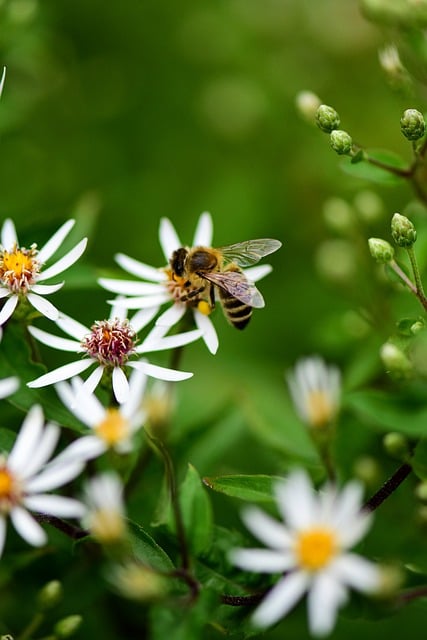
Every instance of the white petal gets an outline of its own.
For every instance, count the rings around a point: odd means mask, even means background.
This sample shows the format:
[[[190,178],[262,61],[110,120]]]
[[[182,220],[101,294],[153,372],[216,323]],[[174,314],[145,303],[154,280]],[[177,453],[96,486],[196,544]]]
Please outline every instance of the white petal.
[[[36,547],[44,545],[47,541],[47,536],[45,532],[32,516],[24,509],[20,507],[14,507],[10,514],[11,519],[14,527],[21,537],[28,543]]]
[[[2,299],[10,295],[10,290],[0,285],[0,299]]]
[[[53,334],[48,333],[38,328],[33,326],[29,326],[28,329],[29,333],[40,342],[44,344],[53,348],[58,349],[62,351],[73,352],[75,353],[81,351],[81,346],[79,342],[59,337]]]
[[[117,304],[127,309],[141,309],[153,307],[157,307],[162,304],[171,300],[170,294],[165,290],[165,292],[160,294],[154,295],[141,296],[128,298],[124,298],[118,302],[115,300],[108,300],[107,302],[110,304]]]
[[[292,543],[293,539],[284,525],[256,507],[252,507],[245,509],[242,513],[242,518],[246,526],[251,532],[257,538],[266,545],[274,549],[281,550],[288,548]]]
[[[4,65],[2,75],[0,82],[0,96],[1,96],[3,91],[6,74],[6,68]],[[0,550],[0,554],[1,556],[1,552]]]
[[[109,316],[109,321],[119,320],[123,322],[127,317],[127,308],[119,304],[125,298],[122,296],[117,296],[117,297],[111,308]]]
[[[292,553],[285,553],[268,549],[235,549],[230,552],[229,556],[230,562],[247,571],[263,573],[277,573],[289,570],[295,566],[295,560]]]
[[[5,250],[10,251],[14,248],[14,246],[19,244],[14,223],[11,219],[6,219],[3,224],[1,232],[1,242],[2,246]]]
[[[17,295],[13,294],[5,303],[0,312],[0,326],[4,324],[12,315],[17,305],[19,300]]]
[[[45,468],[41,473],[28,481],[26,485],[26,489],[28,493],[36,493],[53,490],[67,483],[80,474],[84,467],[84,462],[82,459],[76,460],[62,460],[58,462],[60,456],[64,455],[62,453],[48,465]]]
[[[51,320],[57,320],[59,316],[59,311],[54,305],[44,298],[34,293],[27,293],[27,298],[34,308],[47,318]]]
[[[333,571],[338,575],[340,580],[344,582],[349,586],[357,590],[370,593],[378,590],[381,584],[381,572],[378,566],[364,558],[356,554],[350,553],[346,553],[337,558],[333,564]]]
[[[196,309],[194,312],[194,317],[196,325],[201,332],[202,330],[202,338],[206,345],[211,354],[216,354],[219,344],[218,336],[215,328],[209,316],[207,316],[201,313]]]
[[[86,359],[70,363],[69,363],[51,371],[27,383],[27,386],[31,388],[38,388],[59,382],[68,379],[73,376],[78,375],[82,372],[90,367],[93,363],[93,359]]]
[[[279,581],[267,595],[255,611],[252,617],[253,625],[263,628],[270,626],[286,615],[294,606],[303,595],[307,589],[309,584],[309,578],[307,574],[298,570],[287,575]]]
[[[335,622],[338,608],[344,604],[347,598],[347,590],[338,581],[334,580],[328,572],[322,572],[315,575],[313,582],[309,591],[307,601],[309,625],[311,633],[318,636],[329,634],[333,629]]]
[[[124,254],[118,253],[115,257],[117,263],[125,270],[129,273],[142,279],[154,282],[162,282],[167,279],[166,275],[162,269],[158,269],[140,262]]]
[[[6,531],[7,527],[6,518],[2,515],[0,515],[0,558],[1,556],[4,548],[6,537]]]
[[[199,218],[193,240],[193,247],[200,246],[211,247],[213,238],[213,224],[211,216],[209,212],[203,212]]]
[[[55,461],[56,466],[76,462],[80,465],[80,461],[86,461],[102,455],[107,449],[105,442],[96,436],[94,435],[87,435],[77,439],[58,455]]]
[[[20,385],[20,380],[16,377],[8,377],[0,381],[0,398],[2,399],[7,397],[13,394],[18,389]]]
[[[284,520],[290,529],[299,529],[307,527],[318,520],[318,502],[308,475],[304,470],[293,470],[285,481],[279,482],[275,485],[275,493],[277,500],[277,506]]]
[[[160,222],[159,231],[159,236],[160,244],[164,254],[167,263],[168,263],[174,251],[183,246],[173,225],[168,218],[162,218]]]
[[[74,499],[57,495],[44,494],[33,496],[29,496],[24,499],[24,505],[30,510],[45,514],[53,515],[59,517],[71,517],[80,518],[85,515],[86,509],[82,503]]]
[[[123,370],[119,367],[114,367],[112,375],[112,386],[115,398],[119,404],[121,404],[127,401],[129,397],[129,385],[128,380]]]
[[[160,283],[149,283],[137,281],[131,281],[115,279],[99,278],[98,283],[104,288],[115,293],[127,296],[139,296],[156,294],[164,292],[164,284]]]
[[[202,334],[198,329],[160,338],[155,338],[151,339],[149,334],[140,346],[139,344],[135,349],[136,353],[144,353],[160,351],[170,349],[189,344],[200,338]]]
[[[141,410],[141,404],[147,381],[147,375],[142,371],[134,369],[131,374],[129,380],[129,397],[122,407],[122,412],[125,417],[132,421],[135,419],[140,420],[144,413]]]
[[[69,384],[65,382],[60,382],[55,385],[56,390],[60,398],[66,407],[80,420],[89,427],[92,427],[100,422],[103,418],[105,414],[105,410],[97,397],[87,390],[80,378],[74,377],[72,381],[74,383],[73,387]]]
[[[182,303],[175,303],[170,307],[166,311],[162,313],[156,321],[156,326],[164,326],[169,328],[173,326],[180,321],[183,316],[184,316],[187,309],[186,305]]]
[[[264,264],[262,265],[258,265],[244,269],[243,271],[245,275],[249,281],[254,283],[260,280],[270,273],[272,272],[272,266],[268,264]]]
[[[87,378],[83,385],[85,392],[90,394],[94,392],[101,380],[103,375],[104,369],[102,366],[98,366]],[[78,397],[77,400],[78,402]]]
[[[60,328],[66,333],[80,342],[90,333],[90,329],[85,326],[79,322],[68,316],[62,313],[56,322],[56,325]]]
[[[61,283],[49,285],[37,284],[36,284],[31,287],[31,290],[35,293],[41,295],[48,295],[54,293],[63,287],[64,283],[65,282],[59,282]]]
[[[149,363],[142,360],[140,361],[133,361],[127,363],[129,367],[142,371],[148,376],[168,381],[181,381],[189,378],[193,376],[193,373],[189,372],[178,371]]]
[[[22,477],[27,478],[38,472],[41,467],[47,462],[52,455],[60,437],[60,429],[56,424],[49,423],[44,429],[42,434],[37,444],[37,448],[32,451],[31,456],[28,460],[24,468],[21,472]]]
[[[71,250],[68,253],[46,270],[43,270],[38,279],[39,281],[46,280],[55,276],[64,271],[74,264],[81,256],[86,248],[87,242],[87,238],[84,238]]]
[[[159,309],[159,306],[138,310],[130,319],[130,323],[133,329],[137,332],[146,327],[156,315]]]
[[[343,525],[351,519],[352,520],[356,517],[363,517],[360,512],[361,510],[363,498],[363,488],[361,483],[356,481],[350,481],[344,486],[336,497],[333,516],[333,524],[338,527]]]
[[[57,250],[63,242],[65,238],[75,224],[75,220],[71,219],[62,225],[44,245],[38,252],[38,259],[41,263],[45,263]]]
[[[35,450],[42,435],[44,420],[43,410],[40,405],[33,405],[25,416],[20,430],[8,458],[8,467],[14,472],[20,472],[25,470],[25,466]]]

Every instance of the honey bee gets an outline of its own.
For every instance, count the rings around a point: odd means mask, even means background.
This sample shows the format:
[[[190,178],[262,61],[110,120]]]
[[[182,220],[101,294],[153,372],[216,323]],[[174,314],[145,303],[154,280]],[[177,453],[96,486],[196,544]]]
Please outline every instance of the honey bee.
[[[281,242],[273,239],[255,239],[218,248],[211,248],[200,246],[192,248],[182,247],[174,251],[170,260],[171,278],[179,287],[179,300],[197,308],[203,312],[208,313],[215,307],[215,289],[218,290],[219,298],[225,316],[231,325],[240,330],[244,328],[250,320],[253,308],[262,308],[265,304],[262,296],[254,284],[248,280],[242,269],[255,264],[263,257],[281,248]]]

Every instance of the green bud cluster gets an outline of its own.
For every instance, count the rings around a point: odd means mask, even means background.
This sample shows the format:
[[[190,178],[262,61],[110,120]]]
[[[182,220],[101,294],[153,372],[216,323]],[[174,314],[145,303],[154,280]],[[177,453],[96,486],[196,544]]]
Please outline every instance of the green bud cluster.
[[[347,155],[351,153],[353,145],[352,137],[344,130],[334,129],[330,134],[330,142],[331,146],[336,153],[340,155]]]
[[[415,109],[406,109],[402,115],[400,123],[402,134],[409,140],[414,141],[418,140],[424,136],[426,127],[424,116],[421,112]]]
[[[394,257],[394,250],[392,246],[386,241],[380,238],[370,238],[368,241],[369,249],[372,256],[377,262],[382,263],[387,263],[392,261]]]
[[[316,112],[316,123],[321,130],[326,133],[330,133],[338,128],[340,124],[340,119],[339,115],[335,109],[329,105],[321,104],[318,108]]]
[[[54,629],[56,635],[60,638],[67,638],[73,635],[78,629],[81,625],[83,619],[82,616],[76,614],[74,615],[70,615],[64,618],[57,622]]]
[[[407,217],[395,212],[393,216],[391,224],[391,230],[393,239],[398,246],[405,248],[411,247],[416,242],[417,234],[414,225]]]

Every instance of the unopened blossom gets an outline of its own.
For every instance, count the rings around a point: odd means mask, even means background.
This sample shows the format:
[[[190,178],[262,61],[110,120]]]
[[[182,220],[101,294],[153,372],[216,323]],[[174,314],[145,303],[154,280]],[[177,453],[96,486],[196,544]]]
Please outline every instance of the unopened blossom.
[[[90,328],[62,313],[55,324],[73,339],[63,338],[46,332],[34,326],[27,327],[31,335],[44,344],[59,350],[76,353],[78,359],[51,371],[27,383],[30,388],[37,388],[53,384],[80,374],[89,369],[94,369],[84,383],[88,391],[94,391],[102,379],[104,372],[111,373],[113,392],[117,401],[121,403],[126,401],[129,395],[129,384],[125,371],[126,367],[139,370],[152,377],[171,381],[183,380],[193,376],[191,372],[184,372],[155,365],[140,357],[144,353],[152,352],[175,348],[193,341],[201,337],[201,332],[197,330],[166,336],[167,328],[155,327],[148,333],[144,340],[140,343],[137,335],[154,317],[156,310],[152,308],[140,310],[128,321],[125,308],[113,306],[109,319],[95,322]]]
[[[161,218],[159,230],[159,240],[166,262],[166,267],[158,268],[150,266],[121,253],[115,256],[117,263],[130,274],[140,279],[141,281],[104,278],[99,279],[99,283],[108,290],[126,297],[119,303],[129,309],[139,309],[153,307],[158,311],[164,303],[173,303],[159,317],[156,322],[157,326],[171,327],[177,323],[184,315],[189,307],[192,311],[195,323],[202,333],[202,338],[211,353],[216,353],[218,346],[218,337],[214,326],[209,316],[211,309],[207,304],[202,310],[180,299],[185,292],[182,286],[173,276],[169,261],[176,250],[184,246],[169,218]],[[209,213],[205,212],[200,216],[191,246],[212,247],[213,227],[212,219]],[[272,271],[271,265],[258,265],[242,270],[250,282],[256,282]]]
[[[42,408],[38,405],[34,405],[27,414],[12,449],[9,454],[5,453],[0,454],[0,556],[4,547],[7,523],[9,518],[19,535],[31,545],[40,546],[46,543],[47,539],[46,533],[30,513],[30,511],[53,516],[82,518],[85,512],[85,506],[78,501],[68,497],[47,493],[62,486],[77,476],[85,466],[83,460],[76,457],[60,461],[59,457],[50,459],[58,442],[60,434],[60,428],[52,423],[45,424]]]
[[[371,524],[371,514],[362,511],[362,486],[355,481],[350,482],[339,492],[335,486],[328,484],[319,493],[315,492],[306,471],[294,470],[285,481],[279,481],[275,486],[275,496],[278,510],[284,521],[280,522],[255,507],[249,509],[242,514],[247,528],[268,548],[236,549],[230,553],[230,561],[245,571],[278,574],[278,580],[256,609],[252,618],[254,625],[260,628],[269,627],[288,614],[300,599],[307,593],[308,620],[311,634],[319,636],[329,634],[334,626],[338,610],[346,603],[351,588],[366,593],[373,593],[379,590],[382,583],[382,573],[377,565],[349,550],[362,539]]]
[[[118,542],[124,538],[126,534],[125,507],[123,496],[123,485],[118,475],[111,471],[96,475],[86,482],[84,489],[84,494],[83,498],[87,507],[87,511],[82,521],[82,525],[101,543],[108,544]]]
[[[288,372],[286,378],[295,409],[302,421],[312,428],[324,427],[333,422],[339,410],[341,393],[341,375],[339,369],[332,365],[328,365],[317,355],[299,360],[292,371]]]
[[[44,297],[57,291],[63,286],[64,282],[53,284],[43,284],[48,280],[63,272],[71,266],[80,258],[86,247],[87,239],[83,239],[62,257],[45,269],[45,265],[58,250],[76,222],[72,219],[63,224],[39,250],[34,243],[28,248],[20,247],[14,223],[11,219],[6,219],[1,229],[0,236],[0,299],[5,300],[0,312],[0,328],[4,325],[11,317],[20,302],[26,301],[40,313],[51,320],[57,320],[59,316],[59,310],[49,301]]]
[[[78,458],[90,459],[99,456],[110,448],[119,453],[127,453],[131,451],[133,445],[132,441],[134,433],[144,425],[145,419],[145,413],[143,409],[143,397],[147,376],[142,370],[132,370],[129,381],[129,392],[126,401],[119,405],[106,408],[88,388],[78,376],[72,378],[71,384],[64,381],[57,383],[55,387],[60,398],[69,411],[75,415],[81,422],[89,428],[89,434],[81,437],[74,441],[67,449],[67,457],[72,455]]]

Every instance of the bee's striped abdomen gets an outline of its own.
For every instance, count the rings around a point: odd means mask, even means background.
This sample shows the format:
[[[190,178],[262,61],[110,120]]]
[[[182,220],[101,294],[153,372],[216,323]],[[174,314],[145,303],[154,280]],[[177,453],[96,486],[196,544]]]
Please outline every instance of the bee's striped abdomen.
[[[252,314],[252,307],[242,302],[222,289],[219,289],[219,293],[222,306],[225,315],[230,324],[231,324],[236,328],[241,330],[244,329],[249,322]]]

